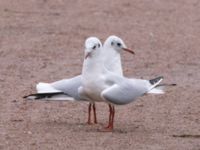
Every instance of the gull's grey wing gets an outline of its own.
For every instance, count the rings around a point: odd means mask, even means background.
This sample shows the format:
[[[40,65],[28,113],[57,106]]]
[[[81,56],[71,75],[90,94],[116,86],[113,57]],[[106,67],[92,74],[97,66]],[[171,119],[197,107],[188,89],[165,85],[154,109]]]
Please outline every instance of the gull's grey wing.
[[[78,89],[81,85],[81,75],[80,75],[73,77],[74,78],[60,80],[55,82],[51,83],[51,87],[52,86],[56,89],[63,92],[64,93],[72,97],[77,100],[81,100],[78,93]]]
[[[148,92],[150,84],[149,81],[145,80],[135,79],[130,79],[124,78],[123,80],[116,84],[104,90],[101,95],[104,99],[114,104],[120,105],[127,104],[135,100],[139,97],[143,95],[147,92]]]

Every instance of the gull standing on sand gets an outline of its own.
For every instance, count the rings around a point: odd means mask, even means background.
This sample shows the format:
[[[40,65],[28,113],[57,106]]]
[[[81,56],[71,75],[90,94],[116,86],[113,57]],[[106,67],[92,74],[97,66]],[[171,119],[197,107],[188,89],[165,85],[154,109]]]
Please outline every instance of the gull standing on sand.
[[[34,100],[38,100],[59,101],[90,101],[93,103],[89,103],[88,112],[88,119],[87,123],[90,124],[92,123],[91,118],[91,111],[93,107],[94,119],[94,123],[97,123],[96,110],[95,104],[94,102],[95,100],[92,101],[87,99],[81,98],[80,97],[78,93],[78,88],[82,85],[81,83],[81,79],[82,75],[79,75],[69,79],[65,79],[57,81],[50,83],[45,83],[41,82],[38,84],[36,86],[37,93],[26,96],[23,98]],[[104,55],[107,56],[103,58],[105,62],[105,64],[111,72],[113,72],[123,77],[123,73],[121,63],[121,57],[118,53],[117,56],[114,51],[107,51],[108,55]],[[85,40],[85,50],[89,52],[95,50],[102,49],[102,45],[99,39],[95,37],[91,37]],[[115,45],[120,43],[124,45],[123,41],[119,38],[115,36],[111,36],[107,38],[107,39],[104,43],[105,49],[109,49],[118,45]],[[128,51],[132,53],[134,53],[132,51],[124,48],[124,50]],[[115,56],[114,58],[110,59],[109,54],[110,56],[116,55]],[[112,47],[108,45],[110,44],[108,43],[112,43]],[[109,105],[109,108],[111,108],[111,105]]]
[[[57,81],[50,83],[43,83],[41,82],[36,85],[37,94],[31,94],[27,96],[24,96],[24,98],[31,100],[37,100],[62,101],[89,101],[88,114],[88,119],[87,123],[90,124],[92,123],[91,118],[91,111],[93,107],[94,119],[94,123],[97,123],[96,113],[96,109],[94,101],[87,99],[80,98],[78,91],[78,89],[81,85],[81,75],[79,75],[69,79],[65,79]],[[94,37],[86,39],[85,44],[85,50],[97,50],[101,48],[102,47],[102,43],[101,42],[98,38]]]
[[[83,64],[82,75],[82,84],[79,89],[79,93],[81,97],[91,99],[100,102],[104,102],[108,103],[110,110],[109,121],[108,125],[105,129],[105,131],[111,131],[113,130],[115,110],[114,105],[122,105],[127,104],[133,101],[137,98],[147,93],[151,93],[160,94],[164,93],[163,88],[166,85],[158,85],[163,79],[163,77],[158,77],[151,80],[131,79],[123,77],[121,66],[120,54],[122,50],[128,51],[132,53],[135,53],[127,48],[124,43],[121,39],[115,36],[112,36],[108,38],[104,44],[103,49],[94,50],[90,51],[85,50],[85,59]],[[116,63],[115,69],[113,66],[106,65],[107,61],[105,60],[109,58]],[[115,70],[110,71],[111,68]]]

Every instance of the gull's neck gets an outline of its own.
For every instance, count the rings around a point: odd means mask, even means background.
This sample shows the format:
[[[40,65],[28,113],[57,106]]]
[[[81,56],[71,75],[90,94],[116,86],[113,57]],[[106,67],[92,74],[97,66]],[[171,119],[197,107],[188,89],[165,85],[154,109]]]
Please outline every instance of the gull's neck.
[[[121,76],[123,76],[123,72],[122,68],[121,59],[120,53],[116,52],[114,49],[110,48],[109,49],[105,49],[104,53],[108,53],[106,54],[105,55],[104,61],[105,65],[105,66],[108,70]]]
[[[94,52],[89,58],[85,59],[83,65],[82,74],[84,77],[85,78],[89,77],[88,78],[94,77],[101,74],[103,71],[103,67],[104,63],[103,62],[104,60],[101,54],[96,52]]]

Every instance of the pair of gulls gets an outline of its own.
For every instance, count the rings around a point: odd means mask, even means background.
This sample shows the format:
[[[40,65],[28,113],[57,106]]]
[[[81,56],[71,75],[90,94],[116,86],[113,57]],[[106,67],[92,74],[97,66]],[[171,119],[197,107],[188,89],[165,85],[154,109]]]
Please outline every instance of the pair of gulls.
[[[105,131],[112,131],[114,122],[115,110],[115,105],[122,105],[127,104],[148,93],[160,94],[164,94],[163,88],[170,84],[159,84],[163,80],[162,76],[149,80],[136,79],[132,78],[127,78],[123,76],[121,61],[121,57],[120,55],[122,51],[126,51],[135,54],[132,50],[128,49],[124,43],[123,40],[116,36],[111,36],[106,39],[103,46],[101,42],[98,38],[94,37],[90,37],[86,39],[85,44],[85,52],[83,66],[82,70],[82,74],[69,79],[65,79],[61,80],[51,83],[39,83],[36,87],[37,93],[23,97],[29,99],[54,100],[61,100],[84,101],[89,101],[88,114],[88,124],[92,124],[91,115],[91,111],[93,110],[94,123],[97,123],[96,111],[95,102],[105,102],[108,104],[110,113],[109,116],[108,126],[106,126]]]

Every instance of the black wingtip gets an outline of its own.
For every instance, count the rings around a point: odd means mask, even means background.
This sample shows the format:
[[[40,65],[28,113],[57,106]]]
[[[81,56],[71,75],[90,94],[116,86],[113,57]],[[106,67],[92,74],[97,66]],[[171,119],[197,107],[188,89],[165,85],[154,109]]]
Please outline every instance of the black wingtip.
[[[164,78],[163,76],[159,76],[159,77],[149,80],[150,84],[154,85],[156,83]]]
[[[31,96],[35,96],[34,100],[35,99],[40,99],[45,98],[49,98],[53,96],[61,94],[66,94],[63,92],[58,92],[54,93],[38,93],[32,94],[25,96],[22,97],[25,99],[26,99]]]
[[[29,98],[27,97],[32,96],[36,94],[31,94],[29,95],[23,96],[24,99]]]
[[[22,97],[24,98],[22,99],[29,99],[29,97],[34,96],[36,97],[33,99],[37,99],[38,95],[36,94],[30,94]]]
[[[173,83],[174,84],[170,84],[162,83],[164,84],[160,84],[155,87],[166,86],[177,86],[177,84]]]

